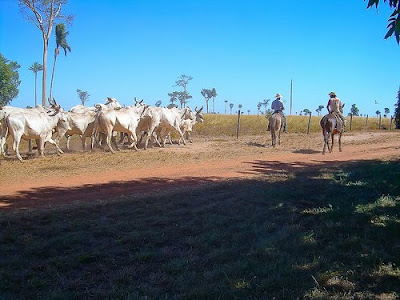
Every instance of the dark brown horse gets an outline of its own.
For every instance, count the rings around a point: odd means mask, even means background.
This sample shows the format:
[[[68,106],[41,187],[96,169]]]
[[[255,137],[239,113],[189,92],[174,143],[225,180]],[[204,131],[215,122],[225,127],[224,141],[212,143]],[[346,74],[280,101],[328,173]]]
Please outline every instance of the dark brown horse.
[[[279,146],[280,144],[280,135],[283,124],[282,117],[281,113],[277,112],[279,113],[274,113],[270,118],[269,123],[271,135],[272,142],[272,146],[275,147],[277,143]]]
[[[324,144],[322,154],[325,154],[326,148],[328,148],[328,150],[331,154],[333,148],[334,140],[334,135],[338,133],[338,139],[339,149],[340,153],[342,151],[341,144],[341,138],[343,131],[344,133],[344,128],[342,120],[337,116],[336,117],[334,113],[331,113],[326,115],[321,119],[320,123],[324,140]],[[331,139],[331,145],[329,145],[329,139]]]

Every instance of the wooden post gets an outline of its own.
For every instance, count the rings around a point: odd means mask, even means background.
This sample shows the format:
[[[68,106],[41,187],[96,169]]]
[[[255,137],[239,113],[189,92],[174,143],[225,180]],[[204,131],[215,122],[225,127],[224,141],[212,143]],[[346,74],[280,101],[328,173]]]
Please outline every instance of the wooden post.
[[[392,128],[393,116],[391,116],[390,119],[390,125],[389,130],[393,129]]]
[[[366,117],[365,129],[368,129],[368,113]]]
[[[381,129],[381,114],[379,114],[379,122],[378,129]]]
[[[240,117],[241,113],[239,109],[238,112],[238,117],[237,122],[236,135],[237,140],[239,136],[240,124]]]
[[[310,131],[311,117],[312,113],[310,111],[309,116],[308,125],[307,129],[307,133],[308,135]]]
[[[350,114],[350,125],[349,128],[351,132],[352,129],[352,122],[353,114]]]
[[[290,94],[290,110],[289,115],[292,115],[292,101],[293,87],[293,83],[291,78]]]

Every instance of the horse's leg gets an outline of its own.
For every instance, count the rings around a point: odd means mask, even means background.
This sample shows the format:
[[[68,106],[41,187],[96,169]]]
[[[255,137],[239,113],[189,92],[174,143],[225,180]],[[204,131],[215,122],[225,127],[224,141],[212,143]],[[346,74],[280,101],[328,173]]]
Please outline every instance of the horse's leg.
[[[342,152],[341,141],[342,134],[340,131],[338,139],[339,148],[339,152]]]
[[[331,143],[329,151],[331,153],[333,151],[334,141],[334,135],[332,132],[330,133]]]
[[[329,137],[329,133],[327,131],[323,130],[324,145],[323,148],[322,154],[324,155],[326,151],[327,146],[329,151],[329,143],[328,145]]]

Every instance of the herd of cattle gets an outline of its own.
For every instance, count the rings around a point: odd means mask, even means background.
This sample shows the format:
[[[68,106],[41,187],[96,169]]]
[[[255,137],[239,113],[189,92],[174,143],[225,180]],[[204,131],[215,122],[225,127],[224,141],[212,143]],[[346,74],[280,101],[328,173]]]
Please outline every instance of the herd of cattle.
[[[22,161],[19,149],[21,139],[30,140],[35,139],[40,156],[44,156],[44,147],[46,142],[53,144],[57,149],[58,153],[63,153],[58,144],[62,136],[67,138],[67,147],[69,151],[69,141],[72,135],[77,135],[81,137],[83,151],[86,147],[86,137],[91,138],[91,147],[107,144],[111,152],[115,152],[112,146],[111,140],[117,148],[115,137],[120,133],[120,142],[127,138],[129,142],[128,148],[138,149],[138,144],[145,136],[144,149],[147,149],[150,139],[154,140],[160,147],[165,146],[166,140],[174,129],[179,135],[178,145],[182,141],[186,145],[185,136],[191,141],[190,134],[195,124],[203,122],[202,108],[193,111],[188,107],[180,109],[176,108],[153,107],[135,100],[135,105],[122,107],[115,98],[107,98],[106,104],[97,104],[91,108],[80,105],[76,106],[65,112],[54,100],[49,101],[50,107],[35,106],[35,108],[25,109],[9,106],[0,107],[0,155],[5,155],[6,138],[11,135],[13,142],[13,149],[16,153],[17,158]],[[137,140],[140,135],[140,141]]]

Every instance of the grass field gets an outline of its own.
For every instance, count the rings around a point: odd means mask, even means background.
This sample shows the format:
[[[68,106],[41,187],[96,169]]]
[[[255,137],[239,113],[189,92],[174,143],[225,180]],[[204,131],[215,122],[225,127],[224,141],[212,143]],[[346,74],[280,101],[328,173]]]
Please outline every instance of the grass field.
[[[356,161],[325,166],[311,166],[297,169],[290,166],[281,166],[273,172],[260,162],[256,167],[258,174],[249,178],[231,179],[215,182],[204,180],[203,184],[172,189],[160,189],[144,196],[126,196],[89,202],[80,202],[63,205],[14,210],[0,209],[0,299],[287,299],[400,299],[400,158],[388,160]],[[113,168],[122,168],[128,159],[143,166],[150,157],[163,165],[174,158],[216,160],[243,151],[274,153],[285,150],[253,146],[242,142],[240,147],[229,139],[214,139],[213,146],[215,152],[204,150],[195,157],[164,150],[116,153],[75,153],[59,157],[52,155],[23,162],[6,161],[0,168],[0,176],[10,176],[16,180],[20,176],[58,176],[67,170],[66,176],[75,176],[85,167],[84,162],[106,172],[110,162]],[[236,116],[206,115],[206,124],[198,124],[196,134],[215,136],[235,135]],[[291,142],[286,138],[284,142],[294,149],[308,149],[303,143],[322,143],[319,133],[305,135],[308,118],[294,115],[289,119],[289,130],[299,130],[298,140]],[[266,120],[256,116],[242,116],[241,135],[259,131],[265,135]],[[319,131],[319,117],[312,117],[312,130]],[[360,126],[366,122],[360,118]]]
[[[208,114],[204,116],[206,121],[202,124],[196,124],[195,131],[198,134],[211,136],[218,135],[236,136],[236,132],[238,116],[236,115],[218,115]],[[240,134],[255,135],[265,134],[266,129],[268,122],[264,115],[242,115],[240,118]],[[366,130],[379,130],[379,118],[375,117],[368,117],[368,121],[366,117],[353,117],[351,126],[351,130],[355,131]],[[287,116],[288,126],[288,131],[292,133],[307,133],[309,117],[307,116],[294,116]],[[310,133],[321,132],[320,121],[322,116],[312,116],[310,123]],[[381,118],[381,128],[388,129],[390,128],[390,118]],[[350,131],[350,117],[346,117],[347,123],[347,130]],[[394,124],[392,124],[392,129],[394,129]]]

